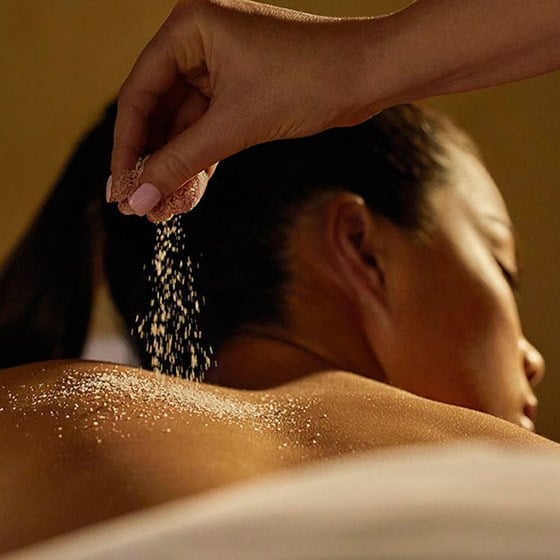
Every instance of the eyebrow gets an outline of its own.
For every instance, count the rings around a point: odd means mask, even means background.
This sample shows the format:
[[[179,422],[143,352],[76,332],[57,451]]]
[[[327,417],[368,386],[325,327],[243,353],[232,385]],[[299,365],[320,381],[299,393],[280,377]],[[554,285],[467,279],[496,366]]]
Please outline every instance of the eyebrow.
[[[515,232],[515,228],[511,221],[508,220],[497,216],[493,214],[484,214],[484,217],[489,220],[492,221],[499,223],[505,226],[512,231],[512,235],[513,233],[515,238],[516,237]]]

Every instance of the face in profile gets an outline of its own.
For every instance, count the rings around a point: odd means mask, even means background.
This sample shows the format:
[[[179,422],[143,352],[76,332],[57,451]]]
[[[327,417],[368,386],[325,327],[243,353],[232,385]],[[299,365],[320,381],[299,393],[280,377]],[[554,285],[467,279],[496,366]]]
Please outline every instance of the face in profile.
[[[223,163],[199,208],[198,221],[190,228],[204,245],[210,301],[214,300],[212,320],[221,327],[228,345],[226,351],[218,343],[219,382],[250,388],[268,387],[317,371],[346,371],[383,382],[433,400],[485,412],[532,430],[536,409],[533,387],[544,377],[543,359],[524,337],[514,295],[515,280],[518,275],[515,241],[508,212],[497,188],[466,136],[445,120],[413,105],[394,107],[356,127],[334,129],[311,138],[257,147]],[[234,269],[240,274],[219,274]],[[282,313],[270,312],[276,305]]]
[[[459,148],[450,147],[449,183],[432,189],[428,195],[431,219],[428,234],[420,242],[395,226],[388,225],[384,230],[388,257],[385,269],[387,311],[380,329],[378,317],[364,324],[368,342],[388,381],[393,385],[428,398],[488,413],[533,430],[537,403],[532,388],[540,382],[544,374],[543,358],[523,335],[514,293],[519,272],[512,224],[502,197],[488,172],[476,157]]]

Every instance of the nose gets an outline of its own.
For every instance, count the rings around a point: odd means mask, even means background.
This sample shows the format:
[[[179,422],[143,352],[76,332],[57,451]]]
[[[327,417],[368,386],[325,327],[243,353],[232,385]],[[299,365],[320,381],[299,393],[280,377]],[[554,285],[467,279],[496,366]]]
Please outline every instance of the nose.
[[[531,387],[535,387],[543,380],[545,373],[545,362],[543,357],[539,351],[526,339],[522,338],[520,342],[520,349],[522,354],[524,370]]]

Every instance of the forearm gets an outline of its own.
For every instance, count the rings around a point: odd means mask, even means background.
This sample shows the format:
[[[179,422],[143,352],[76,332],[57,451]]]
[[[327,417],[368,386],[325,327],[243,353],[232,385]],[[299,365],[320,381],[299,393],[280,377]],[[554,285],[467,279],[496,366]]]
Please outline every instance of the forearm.
[[[560,68],[560,0],[419,0],[407,8],[385,19],[385,30],[382,43],[367,40],[368,24],[378,28],[376,20],[364,20],[364,41],[367,45],[365,57],[367,87],[373,101],[377,91],[381,91],[381,105],[386,106],[444,94],[467,91],[496,85],[538,75]]]

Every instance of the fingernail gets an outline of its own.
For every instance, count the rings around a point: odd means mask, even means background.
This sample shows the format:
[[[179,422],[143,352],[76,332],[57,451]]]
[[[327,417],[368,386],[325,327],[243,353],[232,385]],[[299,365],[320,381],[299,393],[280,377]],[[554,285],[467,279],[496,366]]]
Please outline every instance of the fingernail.
[[[106,202],[109,203],[111,198],[112,184],[112,176],[110,175],[107,181],[106,186]]]
[[[144,183],[133,193],[128,197],[128,203],[138,216],[145,216],[161,199],[161,192],[152,184],[148,183]]]

